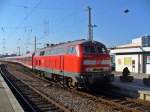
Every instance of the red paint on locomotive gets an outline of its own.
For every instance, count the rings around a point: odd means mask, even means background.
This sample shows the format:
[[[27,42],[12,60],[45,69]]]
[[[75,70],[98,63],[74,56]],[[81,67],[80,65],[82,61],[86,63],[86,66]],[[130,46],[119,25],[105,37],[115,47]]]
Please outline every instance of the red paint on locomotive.
[[[50,46],[49,47],[38,50],[31,56],[26,57],[26,56],[18,58],[17,56],[16,61],[23,64],[28,66],[26,67],[32,66],[32,69],[40,71],[49,75],[54,74],[55,74],[60,77],[65,77],[70,78],[74,81],[73,82],[77,83],[82,86],[82,85],[93,84],[96,82],[103,82],[107,83],[112,81],[113,77],[111,73],[111,59],[109,54],[107,51],[106,47],[102,43],[95,41],[81,40],[77,40],[79,41],[75,41],[67,43],[66,43]]]

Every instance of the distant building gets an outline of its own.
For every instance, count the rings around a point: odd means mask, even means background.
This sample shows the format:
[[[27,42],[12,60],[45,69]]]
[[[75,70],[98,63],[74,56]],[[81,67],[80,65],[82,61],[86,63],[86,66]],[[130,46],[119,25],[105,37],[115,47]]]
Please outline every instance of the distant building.
[[[111,48],[110,53],[113,54],[114,54],[115,60],[115,71],[120,71],[122,72],[124,67],[128,67],[131,72],[140,73],[145,73],[150,74],[150,36],[144,36],[134,39],[132,39],[132,42],[128,44],[122,45],[117,46],[113,48]]]

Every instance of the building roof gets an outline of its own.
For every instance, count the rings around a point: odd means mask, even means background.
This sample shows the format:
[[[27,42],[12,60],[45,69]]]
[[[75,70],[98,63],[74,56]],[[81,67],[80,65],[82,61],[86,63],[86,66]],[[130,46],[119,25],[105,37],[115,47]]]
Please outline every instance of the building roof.
[[[145,52],[150,52],[150,36],[143,36],[143,37],[132,39],[132,42],[128,44],[119,45],[113,48],[111,48],[110,52],[111,54],[122,53],[130,53]]]
[[[133,48],[135,47],[131,47],[129,48],[117,49],[113,49],[109,52],[112,54],[123,53],[135,53],[140,52],[138,53],[146,52],[150,52],[150,47],[137,47]]]
[[[120,49],[125,48],[134,48],[139,47],[141,46],[135,43],[131,43],[129,44],[119,45],[114,48]]]

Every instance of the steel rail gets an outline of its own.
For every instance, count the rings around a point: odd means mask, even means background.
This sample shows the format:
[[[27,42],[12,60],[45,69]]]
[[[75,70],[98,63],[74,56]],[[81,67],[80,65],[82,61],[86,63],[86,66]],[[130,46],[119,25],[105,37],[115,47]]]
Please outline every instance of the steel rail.
[[[5,80],[5,82],[6,80],[11,88],[12,86],[12,88],[19,97],[20,99],[21,97],[21,99],[29,109],[31,112],[36,112],[36,111],[30,103],[30,102],[26,100],[26,99],[23,95],[14,85],[9,79],[6,75],[5,77],[5,74],[2,70],[0,66],[0,72],[3,77]]]
[[[48,97],[44,94],[42,93],[38,90],[33,87],[25,82],[26,81],[21,80],[13,75],[16,79],[20,81],[25,85],[27,86],[35,92],[41,96],[41,98],[42,98],[46,101],[51,103],[51,104],[55,105],[55,107],[60,108],[56,110],[60,111],[61,110],[63,112],[68,112],[72,111],[67,108],[61,105]],[[9,73],[6,69],[4,68],[6,71],[7,72]],[[32,111],[35,112],[37,111]]]
[[[104,98],[90,94],[89,93],[81,92],[79,91],[66,88],[64,89],[68,90],[74,94],[77,94],[81,96],[82,97],[86,97],[98,103],[104,104],[109,106],[113,108],[112,109],[116,110],[114,109],[120,110],[126,112],[126,111],[131,112],[142,112],[141,107],[142,109],[142,105],[144,107],[146,112],[149,112],[148,108],[149,110],[149,107],[147,106],[143,104],[145,103],[139,103],[138,100],[130,99],[124,99],[128,101],[123,101],[122,103],[122,101],[118,99],[118,101],[116,101],[112,99],[112,101],[110,98],[110,100],[106,98]],[[55,83],[51,81],[41,78],[39,76],[32,74],[34,73],[30,71],[32,75],[29,77],[34,77],[39,79],[50,83],[55,84],[58,86],[58,83]],[[130,107],[130,105],[125,105],[124,103],[134,105],[138,105],[136,106]]]

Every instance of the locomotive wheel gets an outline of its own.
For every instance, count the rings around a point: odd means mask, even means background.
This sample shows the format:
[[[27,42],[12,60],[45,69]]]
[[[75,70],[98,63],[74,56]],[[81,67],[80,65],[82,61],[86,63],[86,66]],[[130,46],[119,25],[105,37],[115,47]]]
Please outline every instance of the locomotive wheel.
[[[69,77],[67,80],[67,85],[69,88],[73,88],[72,81],[71,77],[70,79]]]
[[[73,78],[68,78],[67,81],[67,86],[72,89],[77,89],[78,87],[78,85],[71,79]]]
[[[45,78],[45,73],[43,71],[41,74],[42,79],[43,78]]]
[[[53,81],[57,82],[57,78],[54,74],[52,77]]]

